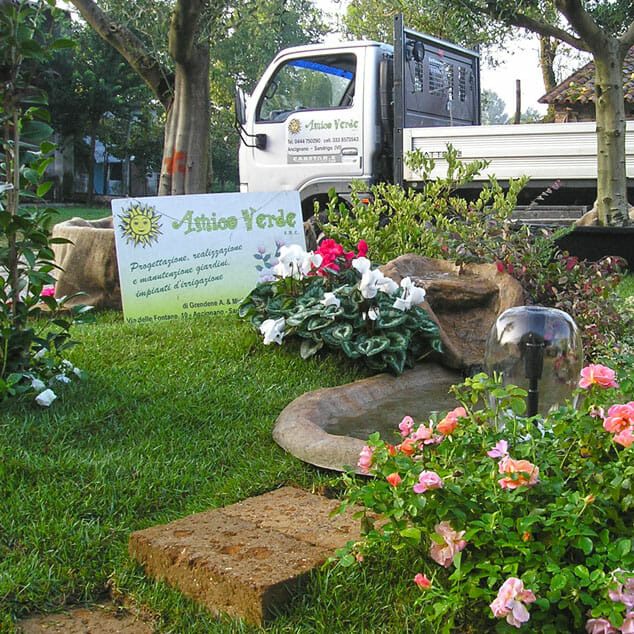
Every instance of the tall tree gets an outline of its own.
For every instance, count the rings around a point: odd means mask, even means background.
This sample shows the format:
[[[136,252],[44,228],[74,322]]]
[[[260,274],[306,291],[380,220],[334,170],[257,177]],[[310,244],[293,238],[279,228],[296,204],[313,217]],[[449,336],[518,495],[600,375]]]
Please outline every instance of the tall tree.
[[[472,48],[481,45],[502,44],[508,31],[496,25],[484,14],[468,13],[444,0],[351,0],[342,21],[345,31],[350,35],[357,38],[368,38],[386,42],[391,42],[393,35],[393,15],[403,13],[407,26],[413,29]]]
[[[205,192],[207,188],[209,161],[209,135],[200,131],[206,130],[209,116],[209,48],[201,20],[204,9],[217,15],[223,8],[211,7],[206,0],[176,0],[171,11],[168,33],[168,54],[171,61],[171,68],[164,64],[158,52],[148,51],[143,41],[130,29],[105,12],[92,0],[71,0],[84,18],[106,42],[119,51],[137,73],[143,78],[165,110],[166,120],[163,159],[159,189],[161,195]],[[147,18],[152,11],[148,8]]]
[[[450,0],[452,6],[467,9],[472,15],[487,15],[501,24],[523,28],[545,37],[554,38],[575,48],[592,54],[595,66],[595,98],[598,154],[597,193],[597,206],[600,223],[606,225],[628,225],[627,187],[625,157],[625,122],[623,80],[623,64],[626,53],[634,44],[634,9],[630,0],[615,0],[608,2],[597,0]],[[561,26],[553,23],[550,17],[555,9],[563,20]]]

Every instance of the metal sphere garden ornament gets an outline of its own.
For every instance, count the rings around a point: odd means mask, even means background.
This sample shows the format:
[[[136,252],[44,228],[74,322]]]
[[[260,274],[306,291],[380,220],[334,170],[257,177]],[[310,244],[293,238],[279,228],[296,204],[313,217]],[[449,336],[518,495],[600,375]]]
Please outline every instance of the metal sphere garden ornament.
[[[494,372],[502,374],[504,385],[513,384],[527,390],[527,416],[547,413],[551,408],[564,403],[576,386],[583,362],[582,344],[577,326],[571,316],[561,310],[539,306],[521,306],[508,309],[499,316],[489,332],[485,350],[485,370],[490,374]]]

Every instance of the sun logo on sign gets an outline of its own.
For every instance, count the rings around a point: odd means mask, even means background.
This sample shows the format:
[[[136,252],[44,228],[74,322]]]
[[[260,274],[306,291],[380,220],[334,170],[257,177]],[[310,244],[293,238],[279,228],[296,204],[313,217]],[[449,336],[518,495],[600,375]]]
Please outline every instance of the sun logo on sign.
[[[131,205],[124,214],[119,216],[121,223],[119,227],[122,231],[127,243],[133,242],[135,247],[141,244],[144,248],[151,245],[152,240],[158,242],[158,235],[162,233],[160,229],[162,225],[158,222],[161,217],[153,206],[146,206],[139,203]]]
[[[301,124],[299,120],[297,119],[291,119],[288,125],[288,129],[291,134],[297,134],[300,132],[301,128]]]

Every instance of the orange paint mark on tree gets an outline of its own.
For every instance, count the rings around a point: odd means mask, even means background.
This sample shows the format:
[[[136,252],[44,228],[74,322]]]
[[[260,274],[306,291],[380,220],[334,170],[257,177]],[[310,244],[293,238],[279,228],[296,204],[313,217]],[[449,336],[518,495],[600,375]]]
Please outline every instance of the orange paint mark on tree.
[[[183,174],[186,172],[186,168],[187,154],[184,152],[177,152],[172,156],[166,157],[164,160],[164,167],[166,172],[171,175],[176,171]]]

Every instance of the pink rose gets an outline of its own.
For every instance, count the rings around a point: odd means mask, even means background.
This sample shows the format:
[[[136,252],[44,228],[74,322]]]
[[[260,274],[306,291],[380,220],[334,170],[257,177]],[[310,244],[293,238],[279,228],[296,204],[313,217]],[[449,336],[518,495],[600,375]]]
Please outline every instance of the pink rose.
[[[445,567],[449,567],[452,563],[456,554],[464,549],[467,543],[462,537],[466,531],[456,532],[447,520],[435,525],[435,534],[442,539],[442,543],[437,543],[433,538],[430,550],[430,555],[434,561]]]
[[[602,618],[595,619],[587,619],[585,627],[586,631],[590,634],[618,634],[618,630],[613,627],[609,620]]]
[[[359,459],[357,464],[363,473],[367,475],[372,464],[373,458],[374,448],[366,446],[364,446],[360,453]]]
[[[438,443],[442,441],[442,436],[437,435],[439,434],[434,435],[433,430],[433,423],[430,423],[428,427],[422,424],[418,428],[412,435],[412,440],[417,441],[421,441],[425,445]]]
[[[620,629],[621,634],[634,634],[634,612],[630,612],[625,615],[624,621]]]
[[[409,416],[405,416],[399,424],[399,429],[401,433],[402,437],[407,437],[411,433],[414,424],[413,419]]]
[[[458,407],[447,414],[446,417],[437,424],[437,431],[445,435],[450,435],[456,429],[458,422],[458,418],[464,418],[467,416],[466,411],[463,407]]]
[[[414,455],[416,451],[416,447],[414,441],[409,438],[405,440],[400,444],[396,448],[407,456],[410,457]]]
[[[634,402],[630,402],[626,404],[615,404],[609,408],[607,417],[605,419],[603,426],[608,432],[615,433],[620,432],[633,425],[634,425]]]
[[[422,589],[429,589],[432,585],[430,580],[424,574],[419,573],[414,576],[414,582]]]
[[[487,455],[492,458],[504,458],[508,457],[508,442],[504,440],[500,440],[494,447],[492,450],[487,451]]]
[[[616,569],[612,574],[617,581],[616,589],[611,589],[608,593],[611,600],[615,602],[621,602],[625,605],[628,612],[632,612],[634,609],[634,576],[630,577],[624,577],[624,571],[620,569]]]
[[[428,490],[438,489],[444,486],[443,480],[434,471],[422,471],[419,476],[419,480],[418,484],[414,485],[413,489],[415,493],[420,494],[424,493]]]
[[[509,457],[502,459],[499,463],[499,473],[508,475],[498,481],[502,488],[515,489],[521,486],[525,486],[529,487],[533,486],[538,482],[539,468],[526,460],[514,460]]]
[[[395,472],[386,476],[386,480],[394,487],[398,486],[402,480],[399,474]]]
[[[513,626],[519,628],[531,618],[525,604],[531,603],[536,600],[534,593],[530,590],[525,589],[522,580],[512,577],[505,581],[499,590],[496,599],[489,605],[495,617],[506,617],[507,622]]]
[[[614,435],[613,437],[613,441],[627,448],[631,446],[634,441],[634,427],[630,427]]]
[[[581,369],[581,375],[582,377],[579,382],[579,387],[586,389],[593,385],[597,385],[604,388],[613,387],[618,387],[618,384],[615,380],[615,374],[614,370],[600,364],[591,364]]]

